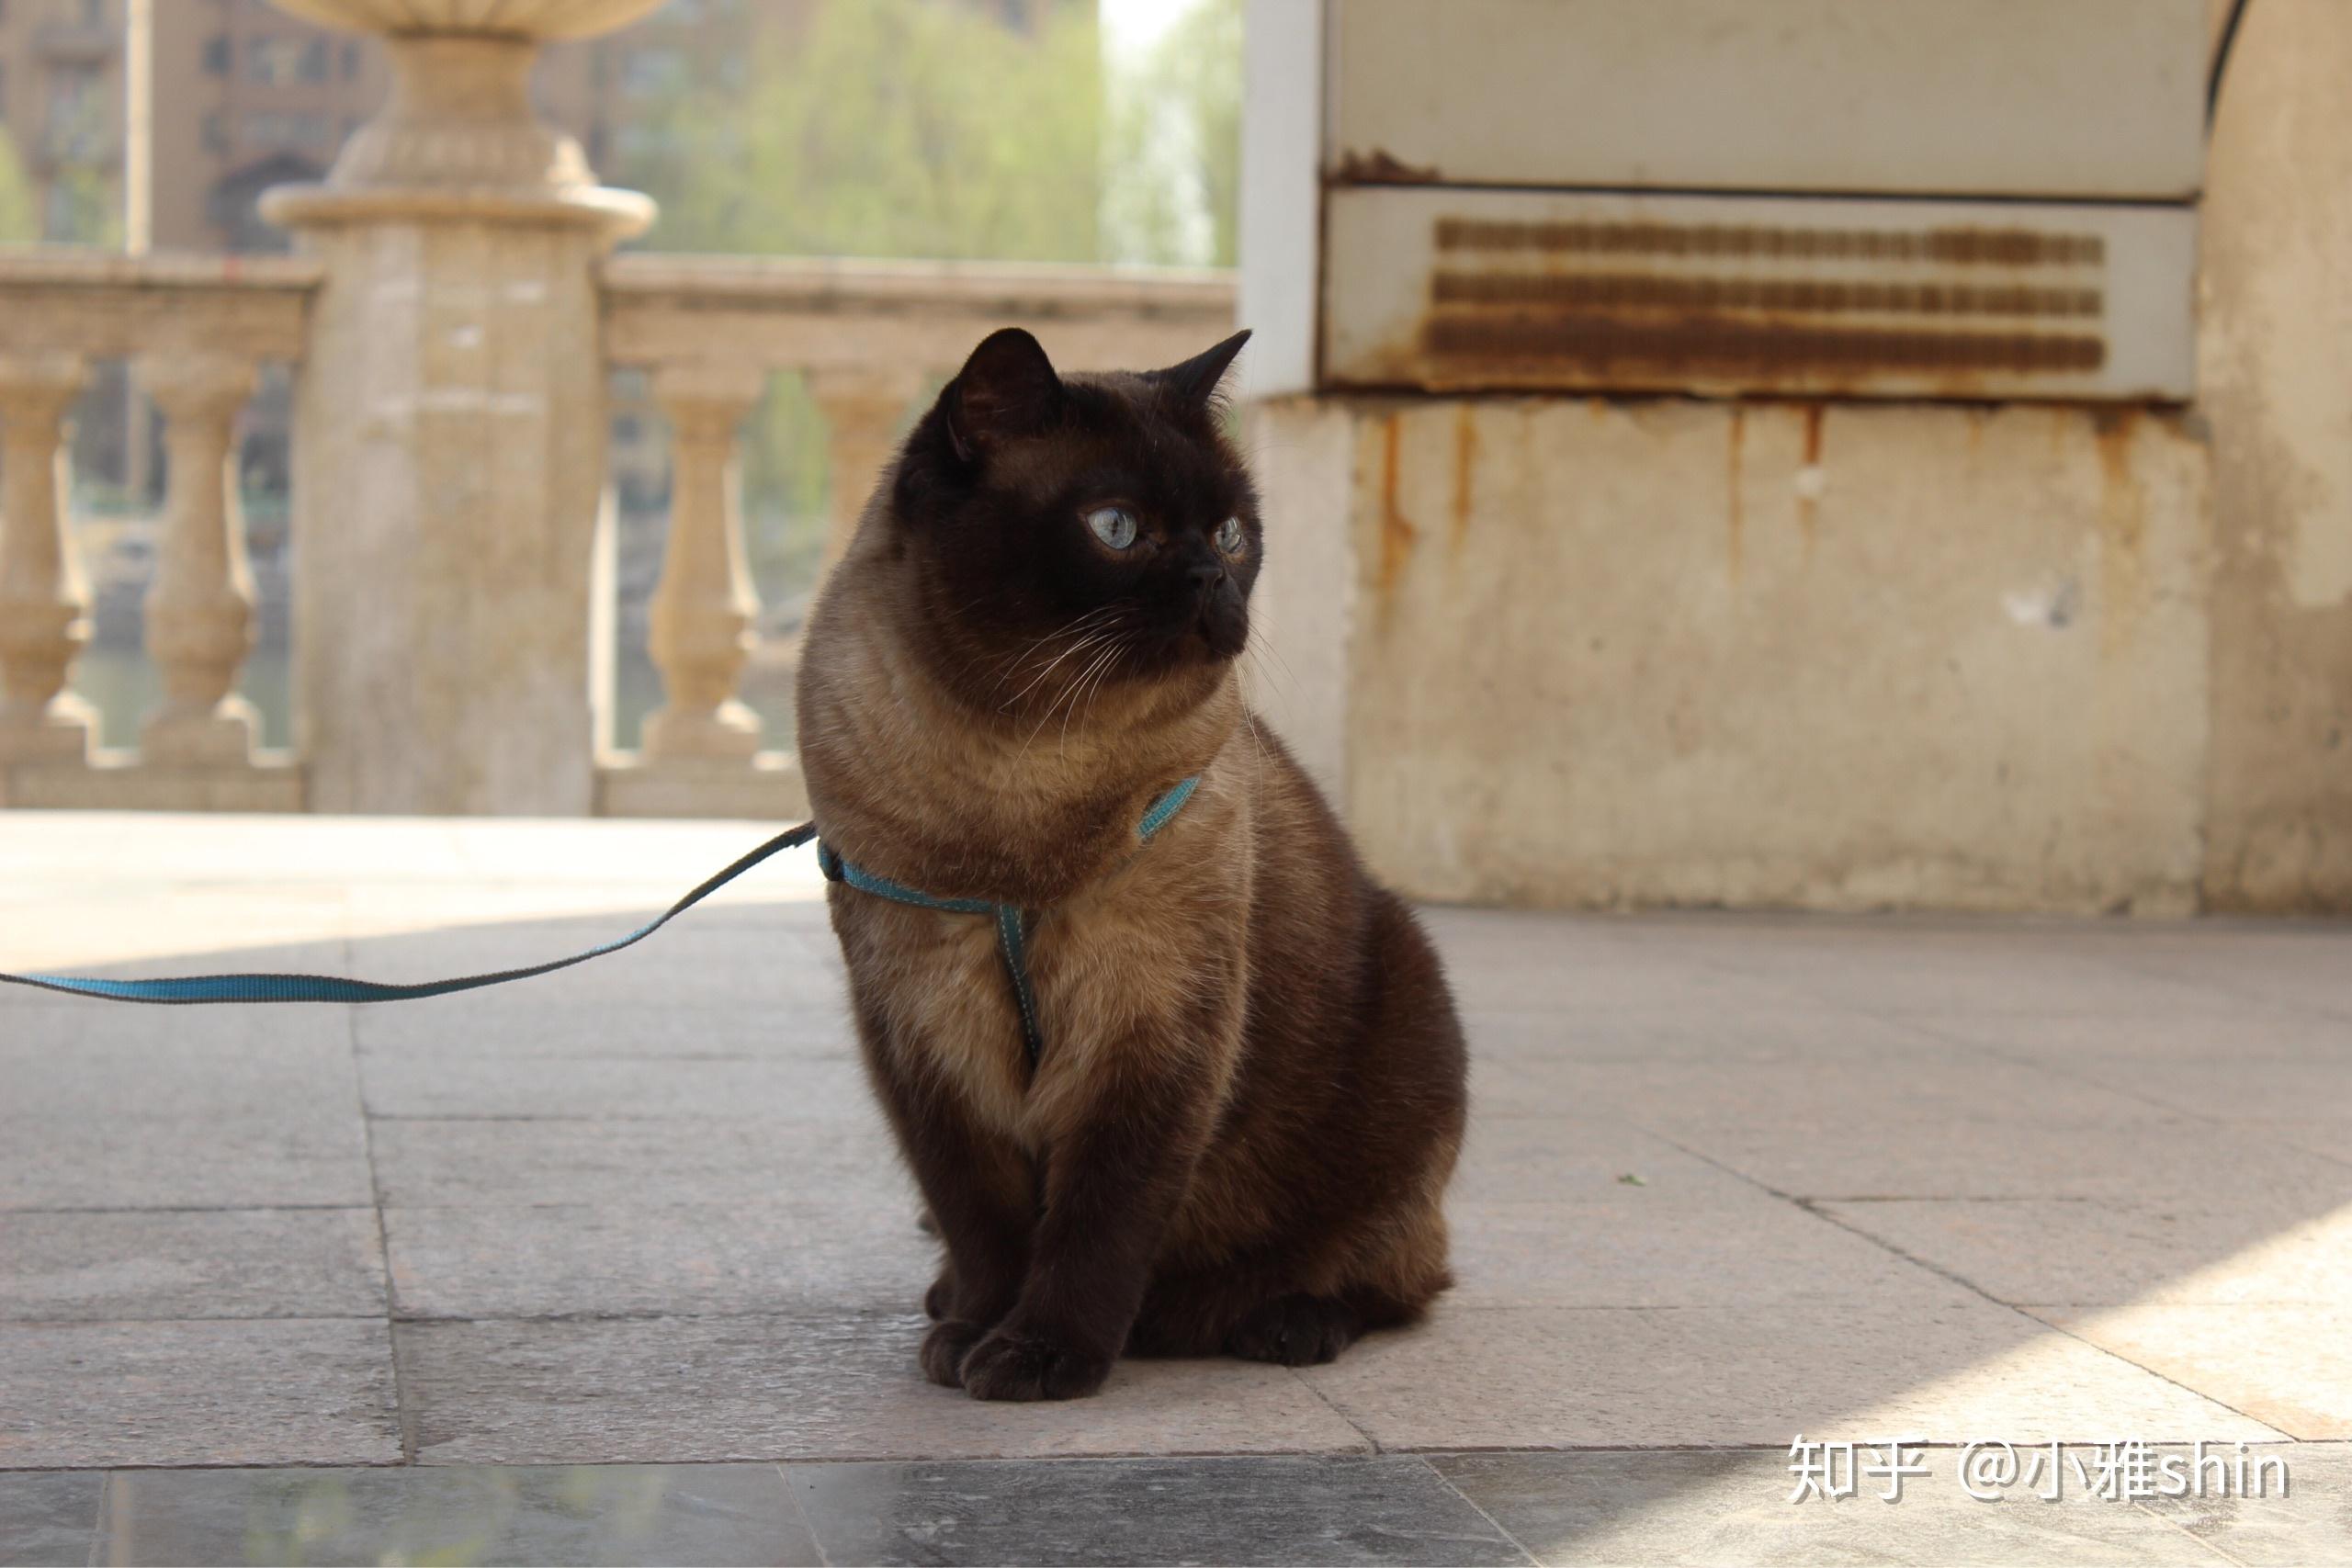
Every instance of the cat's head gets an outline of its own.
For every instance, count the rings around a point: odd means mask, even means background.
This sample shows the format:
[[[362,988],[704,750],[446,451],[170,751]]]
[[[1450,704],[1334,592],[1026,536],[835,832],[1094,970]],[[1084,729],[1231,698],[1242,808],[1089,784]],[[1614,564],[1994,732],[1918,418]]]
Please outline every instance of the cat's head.
[[[973,705],[1012,713],[1050,711],[1148,685],[1205,694],[1245,648],[1250,594],[1260,567],[1261,538],[1256,495],[1244,464],[1226,435],[1218,384],[1249,335],[1245,331],[1172,367],[1138,373],[1059,375],[1030,333],[1006,328],[983,341],[909,436],[893,482],[891,527],[910,569],[915,615],[908,628],[937,677]]]

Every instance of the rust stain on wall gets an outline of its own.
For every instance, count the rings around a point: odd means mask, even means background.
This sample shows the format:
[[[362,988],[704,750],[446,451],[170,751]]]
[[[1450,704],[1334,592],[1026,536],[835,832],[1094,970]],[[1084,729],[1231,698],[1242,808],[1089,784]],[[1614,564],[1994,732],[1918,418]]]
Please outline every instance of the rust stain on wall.
[[[1729,410],[1727,445],[1727,550],[1728,576],[1736,587],[1742,577],[1744,544],[1744,511],[1742,492],[1743,453],[1745,437],[1745,408],[1735,402]]]
[[[2148,565],[2143,549],[2146,527],[2146,495],[2132,462],[2139,416],[2135,409],[2102,410],[2093,415],[2095,442],[2100,468],[2101,649],[2110,657],[2123,650],[2132,638],[2148,599]]]
[[[2097,317],[2104,311],[2104,295],[2097,288],[1723,276],[1678,276],[1629,274],[1464,273],[1439,272],[1431,277],[1430,296],[1433,305],[1527,306],[1610,310],[1647,308],[1701,311],[1754,310],[1829,314],[1867,313],[1966,316]]]
[[[2145,525],[2144,496],[2132,465],[2132,450],[2138,422],[2138,411],[2127,407],[2102,411],[2094,414],[2095,438],[2102,471],[2103,517],[2117,542],[2134,551],[2141,546]]]
[[[1473,476],[1478,447],[1472,404],[1464,403],[1458,408],[1456,417],[1453,486],[1452,501],[1452,526],[1449,540],[1449,551],[1457,555],[1469,526],[1473,505]]]
[[[1385,351],[1396,379],[1437,388],[1522,387],[1721,389],[1848,396],[1889,384],[1931,395],[1967,397],[2101,374],[2109,365],[2105,238],[2098,234],[1996,227],[1894,228],[1587,220],[1533,221],[1435,217],[1421,314]]]
[[[1803,412],[1802,466],[1796,480],[1797,519],[1806,556],[1810,558],[1817,537],[1818,499],[1824,479],[1822,461],[1826,407],[1820,402],[1806,403]]]
[[[1341,153],[1331,170],[1330,182],[1340,184],[1432,184],[1442,177],[1436,167],[1408,164],[1384,149],[1374,148],[1365,152],[1348,151]]]
[[[1825,327],[1803,323],[1697,313],[1627,320],[1595,313],[1571,312],[1554,315],[1439,316],[1426,322],[1422,340],[1427,354],[1453,373],[1478,367],[1509,376],[1568,366],[1585,373],[1643,370],[1744,375],[1768,383],[1776,374],[1800,374],[1822,369],[2088,374],[2104,367],[2105,339],[2086,334]]]
[[[1438,251],[1539,251],[1585,254],[1927,262],[2009,266],[2098,265],[2105,260],[2104,239],[2098,234],[2066,234],[2030,229],[1953,226],[1920,231],[1736,224],[1691,224],[1648,221],[1527,221],[1445,218],[1438,220],[1434,236]]]
[[[1396,590],[1418,540],[1418,528],[1404,515],[1399,503],[1399,473],[1401,452],[1400,414],[1389,413],[1383,422],[1382,491],[1377,591],[1380,610],[1384,619],[1392,608]]]

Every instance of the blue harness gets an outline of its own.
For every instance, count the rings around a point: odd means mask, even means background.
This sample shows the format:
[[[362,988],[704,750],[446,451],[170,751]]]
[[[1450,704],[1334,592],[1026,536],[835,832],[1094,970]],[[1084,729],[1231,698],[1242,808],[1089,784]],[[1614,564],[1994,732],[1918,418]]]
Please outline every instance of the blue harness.
[[[1000,952],[1016,1001],[1026,1050],[1033,1070],[1041,1057],[1043,1043],[1026,964],[1025,942],[1035,912],[1018,906],[972,898],[947,898],[927,894],[849,863],[820,840],[818,847],[820,866],[828,877],[863,892],[921,908],[949,913],[989,916],[995,924]],[[1138,835],[1145,843],[1183,807],[1199,783],[1197,775],[1182,780],[1155,800],[1139,821]]]
[[[563,969],[634,945],[725,885],[776,854],[817,840],[818,829],[812,821],[791,829],[760,845],[693,889],[654,919],[626,937],[566,957],[513,969],[407,984],[295,974],[252,973],[129,980],[44,974],[0,973],[0,982],[104,999],[165,1005],[227,1003],[376,1003],[424,998],[515,981]],[[1025,963],[1025,942],[1032,911],[979,899],[938,897],[861,870],[818,842],[820,863],[827,876],[862,891],[943,912],[988,915],[995,919],[1000,947],[1021,1015],[1023,1037],[1034,1068],[1043,1047]],[[1198,784],[1198,776],[1184,779],[1153,802],[1139,823],[1139,837],[1147,841],[1181,810]]]

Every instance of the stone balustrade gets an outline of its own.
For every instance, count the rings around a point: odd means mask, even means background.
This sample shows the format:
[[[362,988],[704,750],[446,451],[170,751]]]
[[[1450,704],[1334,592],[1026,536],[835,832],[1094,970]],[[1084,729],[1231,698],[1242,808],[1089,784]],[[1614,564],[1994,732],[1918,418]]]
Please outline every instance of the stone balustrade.
[[[233,426],[264,363],[300,361],[317,265],[301,258],[153,257],[33,248],[0,254],[0,805],[295,810],[303,804],[302,772],[291,759],[256,754],[252,710],[232,692],[252,643],[253,594],[232,458]],[[154,577],[145,604],[146,644],[165,694],[142,726],[141,747],[127,755],[96,750],[95,714],[66,688],[72,664],[87,637],[88,592],[67,521],[69,412],[101,360],[124,360],[164,419],[168,464]]]
[[[330,242],[324,257],[122,256],[43,248],[0,254],[0,806],[166,809],[587,810],[616,815],[791,815],[804,805],[786,736],[765,735],[738,694],[760,615],[746,561],[739,474],[741,428],[776,371],[801,371],[826,423],[831,499],[824,565],[836,559],[912,408],[994,327],[1027,325],[1068,368],[1153,365],[1183,358],[1230,328],[1233,288],[1224,276],[1061,266],[783,260],[630,254],[603,259],[589,273],[591,362],[643,371],[672,440],[671,517],[648,640],[665,691],[637,754],[595,752],[611,699],[608,675],[590,674],[586,726],[550,710],[542,735],[514,737],[532,707],[492,691],[470,705],[482,728],[435,730],[455,688],[512,684],[525,697],[544,671],[484,655],[503,635],[458,593],[442,603],[399,575],[401,556],[433,545],[434,508],[507,529],[435,570],[515,582],[514,617],[545,616],[528,592],[611,593],[593,493],[566,479],[529,493],[560,525],[516,529],[477,463],[498,465],[511,419],[536,439],[537,383],[494,368],[474,385],[469,356],[527,285],[465,290],[456,269],[418,279],[368,273],[369,300],[320,303],[341,264]],[[144,633],[164,694],[130,751],[98,748],[93,715],[69,690],[70,669],[87,635],[88,593],[67,523],[67,412],[101,361],[123,360],[164,422],[166,477]],[[234,692],[253,638],[254,598],[233,463],[235,423],[264,364],[296,367],[296,663],[326,669],[296,681],[296,750],[257,751],[253,712]],[[369,791],[413,740],[454,750],[464,790]],[[526,760],[512,791],[465,754],[501,749]],[[610,604],[579,604],[563,622],[608,638]],[[537,787],[557,770],[587,782],[572,795]],[[603,461],[604,443],[573,434],[560,448]],[[607,412],[601,386],[576,406],[592,419]],[[580,345],[531,345],[568,366]],[[422,516],[420,538],[390,525]],[[583,649],[581,669],[610,667]]]
[[[759,626],[740,514],[739,430],[775,371],[803,372],[828,425],[832,504],[825,563],[836,559],[912,399],[949,374],[987,331],[1013,322],[1036,330],[1060,365],[1080,368],[1175,362],[1229,331],[1235,299],[1226,277],[1109,269],[611,254],[657,216],[646,196],[600,186],[576,141],[535,117],[527,83],[539,39],[601,33],[655,9],[658,0],[278,0],[284,8],[382,39],[395,80],[379,116],[353,134],[324,180],[266,192],[260,212],[294,236],[296,256],[258,258],[0,251],[0,805],[435,813],[790,816],[805,805],[785,736],[764,736],[739,688]],[[168,482],[144,633],[164,694],[127,754],[94,749],[92,714],[70,693],[70,670],[87,635],[88,597],[66,516],[66,413],[99,360],[124,360],[165,423]],[[672,437],[672,516],[649,640],[665,691],[638,755],[611,755],[615,514],[607,450],[611,371],[641,371]],[[258,755],[252,710],[233,693],[252,644],[254,605],[231,455],[236,419],[264,362],[292,365],[292,756]]]

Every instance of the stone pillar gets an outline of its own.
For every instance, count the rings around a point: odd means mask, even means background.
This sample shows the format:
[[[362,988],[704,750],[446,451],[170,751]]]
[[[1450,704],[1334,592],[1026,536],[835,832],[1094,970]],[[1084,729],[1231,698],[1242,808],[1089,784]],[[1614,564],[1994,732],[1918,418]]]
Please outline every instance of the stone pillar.
[[[893,367],[827,367],[809,372],[810,394],[827,421],[831,494],[828,533],[821,567],[828,571],[845,551],[880,472],[895,453],[899,424],[920,385],[916,373]]]
[[[758,604],[745,559],[737,431],[763,391],[766,377],[756,369],[687,366],[663,367],[652,376],[652,393],[671,426],[673,462],[671,513],[662,580],[650,605],[650,652],[664,679],[665,703],[645,721],[644,750],[649,762],[748,761],[758,750],[760,720],[735,694],[752,645]]]
[[[252,365],[228,356],[173,355],[140,361],[137,378],[165,419],[167,487],[158,571],[145,603],[145,645],[165,684],[165,698],[142,727],[141,755],[147,762],[229,766],[248,763],[255,726],[252,706],[230,689],[251,649],[253,590],[245,555],[243,520],[232,456],[234,422],[254,387]]]
[[[72,355],[0,359],[0,761],[79,760],[86,756],[95,717],[87,705],[63,689],[71,664],[88,637],[87,596],[67,532],[66,412],[86,381],[86,366]]]
[[[496,8],[497,32],[465,30],[477,7],[453,0],[411,0],[394,8],[352,0],[284,0],[288,10],[385,32],[395,80],[382,116],[354,136],[324,185],[274,190],[263,209],[324,261],[294,417],[296,719],[314,808],[329,811],[572,815],[593,808],[597,705],[591,649],[605,611],[591,590],[606,494],[606,402],[595,268],[613,243],[650,222],[647,197],[596,186],[576,143],[535,119],[527,88],[537,37],[600,31],[653,8],[654,0],[547,0]]]

